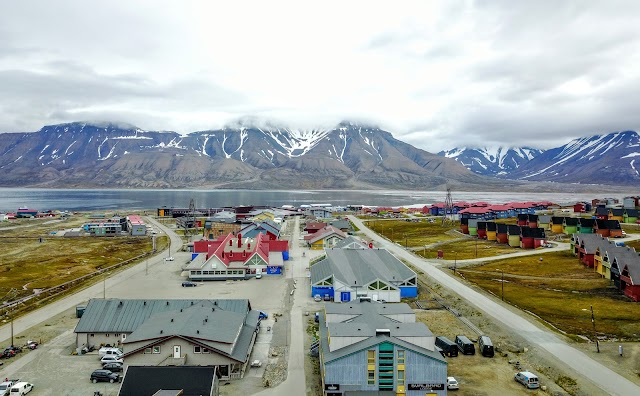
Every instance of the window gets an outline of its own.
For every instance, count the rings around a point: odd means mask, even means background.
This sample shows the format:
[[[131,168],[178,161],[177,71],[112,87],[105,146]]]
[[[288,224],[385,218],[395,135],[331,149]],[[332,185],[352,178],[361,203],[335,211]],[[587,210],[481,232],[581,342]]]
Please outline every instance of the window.
[[[397,375],[397,385],[404,385],[405,377],[405,371],[403,370],[398,370]]]
[[[152,353],[155,354],[159,354],[160,352],[160,346],[153,346],[153,350]]]
[[[107,332],[106,337],[109,337],[109,334]]]
[[[367,363],[370,364],[375,364],[375,350],[368,350],[367,353]]]
[[[202,348],[202,353],[205,354],[209,354],[210,352],[211,351],[206,348]]]
[[[405,364],[405,351],[403,350],[397,350],[397,364]]]
[[[368,370],[367,384],[370,385],[375,385],[375,370]]]
[[[152,349],[150,348],[145,348],[145,349],[144,353],[146,354],[150,354],[152,353]]]
[[[94,337],[94,334],[90,334],[90,337]]]
[[[126,339],[127,334],[126,336],[126,334],[122,334],[122,338],[123,340]]]
[[[194,353],[198,353],[196,354],[202,353],[201,348],[200,346],[194,346]]]

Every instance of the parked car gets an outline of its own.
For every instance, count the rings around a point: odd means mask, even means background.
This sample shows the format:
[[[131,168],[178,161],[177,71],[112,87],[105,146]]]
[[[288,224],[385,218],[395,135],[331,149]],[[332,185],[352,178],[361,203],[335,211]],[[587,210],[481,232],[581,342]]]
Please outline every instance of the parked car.
[[[322,301],[322,297],[318,294],[317,293],[314,297],[314,301],[318,302]]]
[[[103,368],[104,370],[108,370],[114,372],[122,372],[123,370],[123,365],[122,363],[114,362],[110,362],[112,363],[107,363],[103,364]]]
[[[120,378],[118,374],[109,370],[99,369],[94,371],[93,371],[90,377],[90,381],[94,383],[101,382],[108,382],[112,383],[119,382]]]
[[[447,389],[450,390],[457,390],[459,389],[459,385],[457,380],[453,377],[447,377]]]
[[[1,383],[0,384],[0,396],[7,396],[10,394],[10,390],[12,386],[18,382],[20,381],[18,380],[8,380]]]
[[[197,283],[190,281],[185,281],[183,282],[182,283],[182,287],[196,287],[197,285]]]
[[[101,358],[105,356],[116,356],[120,357],[123,353],[121,349],[113,347],[101,347],[99,350],[99,357]]]
[[[11,387],[9,395],[14,396],[21,396],[25,395],[30,392],[33,388],[33,384],[25,382],[18,382]]]
[[[111,355],[107,355],[103,357],[100,360],[102,364],[116,362],[123,363],[123,361],[122,357],[118,356]]]
[[[251,367],[253,367],[257,368],[262,366],[262,362],[259,360],[255,360],[251,362]]]
[[[522,384],[529,389],[535,389],[539,388],[539,380],[537,376],[530,372],[527,371],[523,372],[519,372],[515,374],[514,379],[518,382]]]
[[[170,256],[171,257],[167,257],[163,260],[168,261],[173,261],[175,260],[174,257]]]
[[[452,341],[446,337],[442,336],[438,336],[435,340],[435,345],[443,350],[446,356],[451,357],[458,357],[458,348],[456,344]]]

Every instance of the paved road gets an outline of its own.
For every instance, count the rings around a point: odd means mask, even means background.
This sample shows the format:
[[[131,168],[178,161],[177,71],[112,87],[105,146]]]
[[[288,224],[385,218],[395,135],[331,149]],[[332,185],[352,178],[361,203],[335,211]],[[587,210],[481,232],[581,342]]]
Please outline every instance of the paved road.
[[[147,267],[152,268],[153,266],[164,262],[165,253],[161,253],[143,262],[118,273],[110,277],[107,275],[105,281],[97,283],[80,291],[21,317],[15,320],[13,324],[14,330],[14,334],[18,334],[30,328],[46,321],[57,315],[85,302],[92,298],[102,298],[106,292],[107,298],[111,289],[136,274],[146,271]],[[149,219],[155,226],[169,235],[171,242],[171,251],[175,252],[182,244],[180,237],[152,219]],[[0,340],[9,340],[11,336],[11,326],[8,324],[0,327]]]
[[[530,321],[524,314],[511,311],[508,307],[472,289],[428,262],[406,251],[402,248],[372,232],[358,219],[353,216],[349,216],[356,226],[379,246],[387,249],[398,257],[406,260],[423,271],[440,284],[454,292],[513,332],[521,336],[531,343],[541,347],[578,374],[591,382],[596,386],[609,394],[625,396],[640,395],[640,387],[627,379],[592,359],[582,352],[568,345],[566,341],[554,333],[538,324]]]
[[[293,278],[296,282],[296,290],[293,295],[294,300],[290,315],[291,321],[290,336],[291,336],[288,360],[288,370],[287,379],[276,387],[267,389],[256,394],[262,396],[299,395],[305,393],[306,385],[306,381],[304,369],[305,355],[303,343],[305,317],[303,314],[303,305],[306,304],[305,293],[308,288],[305,284],[307,280],[306,275],[306,267],[309,261],[302,259],[302,249],[299,248],[299,217],[296,215],[294,225],[289,219],[287,225],[288,231],[291,236],[289,240],[290,250],[290,258],[286,276],[288,278]]]

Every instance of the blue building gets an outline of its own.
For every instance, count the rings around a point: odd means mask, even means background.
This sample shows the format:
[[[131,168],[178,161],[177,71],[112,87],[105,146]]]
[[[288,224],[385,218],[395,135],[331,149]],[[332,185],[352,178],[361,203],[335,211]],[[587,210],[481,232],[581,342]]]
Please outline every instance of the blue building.
[[[372,395],[404,395],[409,396],[446,395],[447,362],[435,348],[435,337],[424,323],[416,322],[415,313],[407,304],[382,304],[366,300],[343,303],[326,303],[324,312],[319,318],[320,341],[319,352],[321,377],[325,396]]]
[[[373,300],[383,300],[389,302],[400,302],[401,298],[417,296],[417,274],[386,250],[382,249],[341,249],[335,248],[325,250],[326,255],[321,258],[311,266],[311,296],[321,295],[335,301],[351,301],[361,297],[367,297]]]

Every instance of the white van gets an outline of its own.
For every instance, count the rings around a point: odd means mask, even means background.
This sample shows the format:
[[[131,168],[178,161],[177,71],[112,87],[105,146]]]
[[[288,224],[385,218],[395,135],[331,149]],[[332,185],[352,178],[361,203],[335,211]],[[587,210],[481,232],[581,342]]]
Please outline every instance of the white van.
[[[99,357],[101,358],[105,356],[121,356],[124,352],[118,348],[112,347],[103,347],[99,349]]]
[[[12,386],[10,391],[10,395],[13,396],[21,396],[25,395],[30,392],[33,388],[33,384],[32,384],[25,382],[18,382],[18,383]]]

